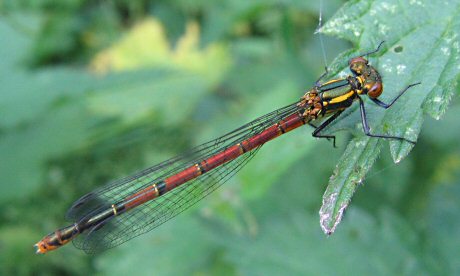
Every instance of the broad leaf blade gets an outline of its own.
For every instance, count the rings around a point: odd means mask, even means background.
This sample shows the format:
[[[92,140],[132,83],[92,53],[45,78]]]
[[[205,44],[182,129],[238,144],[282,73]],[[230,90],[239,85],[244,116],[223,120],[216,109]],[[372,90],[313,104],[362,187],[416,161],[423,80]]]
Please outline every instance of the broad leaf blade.
[[[371,62],[380,72],[383,78],[385,90],[380,99],[385,102],[389,102],[407,85],[421,81],[422,84],[411,89],[388,110],[382,110],[368,101],[366,103],[372,133],[402,136],[415,141],[423,124],[423,114],[427,113],[438,120],[444,113],[453,94],[459,77],[460,61],[460,44],[457,31],[460,27],[460,19],[457,15],[460,10],[460,1],[437,2],[433,1],[391,1],[358,1],[349,2],[322,28],[322,32],[348,40],[357,45],[359,50],[345,57],[354,57],[373,49],[381,41],[385,40],[384,49],[370,57]],[[357,180],[361,181],[381,150],[383,143],[377,143],[372,139],[358,138],[350,143],[330,182],[323,199],[323,205],[320,212],[322,229],[330,235],[337,226],[357,187]],[[391,140],[390,149],[394,162],[399,162],[409,153],[413,146],[409,143]],[[331,67],[335,73],[346,68],[342,55],[341,60],[337,59]],[[330,132],[344,127],[340,122],[329,128]],[[361,130],[361,125],[355,121],[357,127]]]

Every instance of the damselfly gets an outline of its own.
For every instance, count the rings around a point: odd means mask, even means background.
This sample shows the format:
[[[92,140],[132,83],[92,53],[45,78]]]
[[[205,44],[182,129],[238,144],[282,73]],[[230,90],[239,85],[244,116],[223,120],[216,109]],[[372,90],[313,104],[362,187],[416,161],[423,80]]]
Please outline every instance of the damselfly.
[[[119,245],[160,225],[186,209],[219,187],[246,164],[266,142],[308,123],[314,127],[313,137],[332,139],[335,147],[335,136],[322,134],[322,131],[355,101],[359,102],[363,130],[367,136],[381,138],[395,139],[415,144],[415,142],[402,137],[371,133],[367,119],[365,106],[361,95],[366,95],[377,105],[386,109],[393,105],[409,88],[420,83],[415,83],[406,87],[388,104],[377,99],[383,91],[382,79],[377,70],[368,63],[367,56],[379,51],[383,41],[376,49],[349,60],[349,68],[352,74],[344,78],[336,79],[321,83],[327,72],[320,77],[313,88],[308,91],[298,101],[262,116],[216,139],[203,144],[183,154],[115,182],[110,183],[78,199],[68,211],[66,217],[72,224],[47,235],[35,245],[36,253],[44,253],[56,249],[72,240],[75,246],[89,253],[95,253]],[[317,126],[312,122],[323,117],[327,117]]]

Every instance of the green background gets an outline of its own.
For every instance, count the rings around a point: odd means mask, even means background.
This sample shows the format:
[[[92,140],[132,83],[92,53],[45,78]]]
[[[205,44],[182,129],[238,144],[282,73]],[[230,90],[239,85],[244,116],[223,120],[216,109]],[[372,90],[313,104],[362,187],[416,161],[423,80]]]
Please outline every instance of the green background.
[[[176,218],[149,233],[101,254],[89,256],[69,245],[43,256],[34,254],[33,244],[55,229],[66,225],[64,214],[73,201],[96,187],[149,166],[222,134],[266,113],[297,100],[325,70],[319,37],[315,32],[318,22],[319,4],[314,1],[185,1],[127,1],[0,1],[0,275],[98,274],[179,275],[319,275],[379,274],[434,275],[460,275],[460,143],[458,88],[447,112],[439,121],[426,115],[417,144],[409,156],[396,165],[387,146],[358,189],[336,233],[328,237],[321,230],[318,213],[327,184],[347,145],[353,136],[362,137],[358,116],[349,116],[337,129],[352,129],[338,132],[338,149],[333,148],[330,142],[311,138],[311,128],[304,127],[267,144],[243,170],[217,191]],[[357,44],[343,32],[343,37],[354,44],[329,36],[323,36],[329,60]],[[326,21],[343,16],[342,1],[324,1],[323,14]],[[385,83],[389,94],[411,82],[428,80],[414,73],[398,76],[401,82]],[[386,38],[375,32],[368,44],[358,46],[357,52],[367,51]],[[405,107],[419,109],[420,102],[407,100],[394,111],[404,113]],[[347,59],[343,54],[331,66],[337,73]],[[435,64],[424,64],[426,72],[446,71]],[[428,40],[437,33],[427,30],[419,40]],[[375,115],[375,105],[368,104],[369,116]],[[385,82],[385,63],[378,59]],[[351,1],[360,5],[373,5],[371,1]],[[372,8],[362,13],[372,16]],[[444,87],[442,78],[435,86]],[[453,52],[459,46],[451,43]],[[382,21],[395,19],[383,16]]]

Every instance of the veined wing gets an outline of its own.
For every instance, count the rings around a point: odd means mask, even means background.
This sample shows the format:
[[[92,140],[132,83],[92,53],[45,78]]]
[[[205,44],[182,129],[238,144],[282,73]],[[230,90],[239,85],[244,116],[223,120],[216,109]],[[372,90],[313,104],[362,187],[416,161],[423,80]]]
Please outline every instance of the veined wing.
[[[224,183],[247,163],[256,153],[260,147],[245,154],[179,186],[168,192],[133,209],[95,225],[73,240],[75,246],[84,250],[88,253],[95,253],[116,246],[153,229],[180,213],[194,204]],[[182,170],[217,154],[236,144],[256,135],[290,115],[300,111],[296,102],[258,118],[218,138],[198,146],[183,154],[170,159],[132,175],[110,183],[82,197],[74,203],[67,213],[66,218],[74,222],[82,221],[96,214],[125,199],[131,195],[182,171]]]

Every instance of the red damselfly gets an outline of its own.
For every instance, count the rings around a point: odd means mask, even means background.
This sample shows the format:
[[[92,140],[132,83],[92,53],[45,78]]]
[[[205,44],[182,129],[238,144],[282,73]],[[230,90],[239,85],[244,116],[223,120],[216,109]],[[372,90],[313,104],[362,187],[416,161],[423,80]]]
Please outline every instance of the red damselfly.
[[[376,49],[349,60],[349,68],[352,74],[344,78],[336,79],[321,83],[321,79],[327,74],[327,70],[310,90],[296,102],[260,117],[216,139],[200,145],[185,153],[115,182],[110,183],[78,199],[68,211],[66,217],[72,224],[49,234],[35,245],[36,253],[44,253],[56,249],[72,240],[75,246],[89,253],[99,252],[123,243],[160,225],[183,211],[219,187],[246,164],[266,142],[305,124],[315,127],[313,137],[332,139],[335,147],[335,136],[321,134],[322,131],[355,101],[359,101],[363,131],[369,137],[396,139],[414,144],[415,142],[402,137],[371,133],[367,120],[365,105],[361,95],[366,95],[380,107],[388,108],[411,87],[420,83],[412,84],[406,87],[388,104],[377,99],[384,90],[380,75],[376,69],[368,63],[367,56],[378,52],[383,42]],[[326,117],[318,126],[314,124],[316,119]]]

